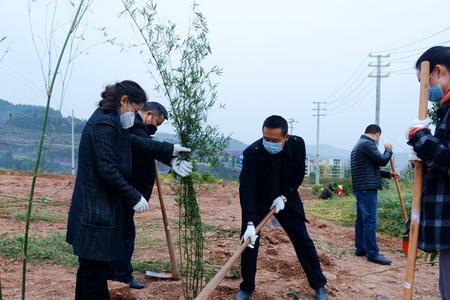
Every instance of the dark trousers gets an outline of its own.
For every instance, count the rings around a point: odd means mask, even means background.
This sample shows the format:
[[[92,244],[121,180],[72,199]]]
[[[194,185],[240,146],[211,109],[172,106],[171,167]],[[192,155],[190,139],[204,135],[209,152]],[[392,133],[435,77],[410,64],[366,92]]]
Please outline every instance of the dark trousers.
[[[109,293],[107,283],[107,279],[109,268],[109,262],[98,261],[85,259],[79,257],[79,267],[77,272],[76,287],[75,296],[75,300],[110,300]]]
[[[367,190],[365,191],[355,191],[354,193],[357,200],[357,214],[355,226],[355,245],[357,252],[366,253],[368,258],[373,258],[379,255],[379,249],[377,245],[376,232],[378,216],[377,207],[377,190]]]
[[[283,210],[275,216],[287,234],[293,245],[299,261],[304,270],[311,287],[316,290],[326,284],[326,279],[323,274],[320,266],[320,262],[314,245],[308,233],[304,222],[300,216],[293,212]],[[255,290],[255,278],[257,266],[257,259],[260,242],[260,238],[258,238],[253,249],[249,248],[246,249],[241,256],[241,272],[243,280],[240,285],[240,289],[245,292],[250,293]],[[242,233],[246,231],[246,224],[243,224]],[[259,223],[262,219],[262,218],[256,221]]]
[[[132,275],[133,271],[131,260],[134,250],[135,240],[136,234],[134,220],[134,208],[124,205],[123,206],[123,254],[121,259],[112,263],[111,262],[109,277],[114,280],[127,283],[134,279]]]
[[[442,300],[450,300],[450,248],[446,249],[439,252],[439,264],[440,268],[439,281],[439,286],[441,297]]]

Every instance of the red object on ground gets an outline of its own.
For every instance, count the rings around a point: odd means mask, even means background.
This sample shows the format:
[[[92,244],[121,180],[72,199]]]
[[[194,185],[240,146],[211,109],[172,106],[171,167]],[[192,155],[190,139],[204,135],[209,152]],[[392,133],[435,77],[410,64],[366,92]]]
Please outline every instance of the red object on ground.
[[[338,185],[337,195],[340,197],[343,197],[344,196],[344,192],[343,187],[342,185]]]

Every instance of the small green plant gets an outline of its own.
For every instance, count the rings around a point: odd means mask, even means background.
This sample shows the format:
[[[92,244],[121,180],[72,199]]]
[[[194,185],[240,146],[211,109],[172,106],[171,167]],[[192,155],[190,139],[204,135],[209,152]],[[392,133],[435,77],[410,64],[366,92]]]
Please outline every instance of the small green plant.
[[[312,194],[313,195],[318,197],[320,194],[323,188],[322,185],[318,184],[320,185],[313,185],[311,192]]]

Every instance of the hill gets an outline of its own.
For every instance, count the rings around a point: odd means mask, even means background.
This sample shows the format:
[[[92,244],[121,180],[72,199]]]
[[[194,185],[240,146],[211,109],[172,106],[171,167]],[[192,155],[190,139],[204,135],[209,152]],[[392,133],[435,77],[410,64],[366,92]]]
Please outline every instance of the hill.
[[[0,168],[14,169],[21,171],[30,171],[33,167],[39,135],[44,114],[44,106],[14,104],[0,99]],[[49,124],[45,144],[45,148],[42,167],[46,172],[70,173],[71,169],[71,117],[64,117],[58,110],[50,109],[49,114]],[[222,177],[236,177],[239,171],[239,157],[241,153],[248,145],[236,139],[231,139],[227,150],[222,156],[220,167],[215,169],[209,169],[203,165],[202,169]],[[324,144],[320,145],[320,155],[321,159],[341,158],[348,166],[351,151]],[[87,120],[74,118],[75,130],[75,147],[78,148],[79,138]],[[157,140],[177,143],[176,135],[159,131],[156,136]],[[395,157],[399,171],[407,165],[407,153],[397,153]],[[306,145],[306,152],[310,159],[314,159],[316,150],[315,145]],[[74,155],[77,161],[77,150]]]

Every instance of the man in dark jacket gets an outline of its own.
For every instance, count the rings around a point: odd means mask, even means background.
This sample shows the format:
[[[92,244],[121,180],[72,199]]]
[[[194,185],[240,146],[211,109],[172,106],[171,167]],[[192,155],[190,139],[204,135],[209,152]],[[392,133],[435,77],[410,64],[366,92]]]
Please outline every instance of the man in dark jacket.
[[[287,135],[288,125],[286,120],[279,116],[269,116],[263,124],[263,138],[255,142],[245,150],[242,169],[240,176],[240,200],[242,211],[242,239],[250,239],[249,247],[244,252],[241,257],[241,272],[243,280],[240,286],[240,290],[236,296],[237,300],[248,300],[255,288],[256,267],[259,244],[259,240],[255,232],[255,225],[261,221],[271,208],[275,207],[275,216],[291,240],[299,260],[306,274],[310,285],[316,292],[316,299],[327,299],[327,292],[325,288],[326,279],[322,273],[318,256],[313,242],[309,236],[305,224],[306,218],[298,190],[303,180],[305,172],[305,145],[302,137]]]
[[[136,289],[140,289],[144,288],[144,284],[133,277],[133,270],[131,260],[134,250],[135,238],[136,234],[134,220],[134,210],[127,204],[123,202],[123,257],[119,260],[112,264],[111,276],[114,280],[126,283],[132,288]],[[147,155],[137,148],[133,146],[132,151],[132,163],[133,169],[130,184],[136,188],[148,202],[150,199],[155,181],[156,171],[155,157]],[[157,102],[146,102],[143,107],[136,115],[134,124],[130,131],[132,135],[148,139],[152,137],[156,132],[158,127],[168,118],[168,113],[164,106]],[[170,152],[165,155],[159,155],[158,160],[169,166],[174,158]]]
[[[391,178],[395,175],[386,171],[380,170],[380,167],[386,166],[392,157],[392,145],[388,144],[384,145],[385,150],[383,154],[378,151],[377,144],[381,135],[381,128],[377,125],[373,124],[368,126],[356,145],[354,147],[351,154],[351,170],[353,190],[355,196],[357,200],[357,216],[355,226],[355,236],[356,256],[367,256],[367,260],[378,264],[387,265],[391,264],[391,261],[380,254],[376,239],[377,215],[377,198],[378,190],[382,188],[381,177]]]

